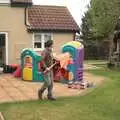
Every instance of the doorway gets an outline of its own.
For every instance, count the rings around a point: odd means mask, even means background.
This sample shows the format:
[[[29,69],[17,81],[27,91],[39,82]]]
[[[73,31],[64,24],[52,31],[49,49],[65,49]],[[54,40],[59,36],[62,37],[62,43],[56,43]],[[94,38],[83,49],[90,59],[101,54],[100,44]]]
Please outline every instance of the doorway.
[[[7,33],[1,32],[0,33],[0,65],[4,64],[8,64],[8,56],[7,51],[8,53],[7,48],[8,50],[7,37]]]

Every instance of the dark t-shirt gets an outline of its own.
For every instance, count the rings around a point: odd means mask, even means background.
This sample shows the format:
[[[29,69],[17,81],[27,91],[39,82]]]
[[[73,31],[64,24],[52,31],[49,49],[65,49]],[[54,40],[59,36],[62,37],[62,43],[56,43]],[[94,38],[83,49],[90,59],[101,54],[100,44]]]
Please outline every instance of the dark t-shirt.
[[[53,63],[53,55],[52,50],[46,48],[46,49],[43,50],[42,56],[43,58],[43,63],[42,61],[43,65],[43,70],[44,70],[48,67],[50,67]]]

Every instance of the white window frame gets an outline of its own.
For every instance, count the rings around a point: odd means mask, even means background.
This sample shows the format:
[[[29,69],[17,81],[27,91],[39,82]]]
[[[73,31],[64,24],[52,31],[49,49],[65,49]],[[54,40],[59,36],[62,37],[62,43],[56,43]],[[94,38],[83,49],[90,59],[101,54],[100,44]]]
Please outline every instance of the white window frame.
[[[10,3],[10,0],[0,0],[0,4],[6,4]]]
[[[32,46],[35,51],[43,50],[45,47],[45,42],[44,35],[47,34],[51,34],[51,40],[53,40],[53,33],[33,33],[33,41]],[[35,39],[35,34],[41,34],[41,48],[36,48],[34,47]]]
[[[8,66],[8,33],[6,32],[0,32],[0,34],[5,34],[5,48],[6,56],[6,60],[5,62]]]

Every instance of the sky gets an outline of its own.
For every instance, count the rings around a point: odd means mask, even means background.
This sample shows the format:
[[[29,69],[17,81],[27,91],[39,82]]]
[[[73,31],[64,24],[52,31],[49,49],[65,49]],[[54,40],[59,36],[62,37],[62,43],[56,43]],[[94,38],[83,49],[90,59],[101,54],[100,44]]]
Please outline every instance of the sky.
[[[90,0],[33,0],[34,5],[35,4],[46,5],[52,5],[63,6],[67,6],[67,7],[71,13],[78,25],[82,24],[81,23],[81,20],[82,16],[87,9],[87,5],[89,4]]]

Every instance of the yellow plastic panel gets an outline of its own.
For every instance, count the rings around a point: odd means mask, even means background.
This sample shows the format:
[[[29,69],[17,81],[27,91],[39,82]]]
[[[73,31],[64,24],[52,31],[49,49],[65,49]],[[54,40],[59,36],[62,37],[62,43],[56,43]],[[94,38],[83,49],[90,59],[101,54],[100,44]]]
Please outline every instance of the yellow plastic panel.
[[[77,49],[81,47],[83,47],[83,46],[80,42],[76,41],[73,41],[69,42],[62,46],[64,47],[68,45],[69,45],[76,48]]]
[[[32,69],[30,68],[24,68],[23,71],[23,79],[25,80],[32,81]]]
[[[74,77],[73,72],[69,72],[68,76],[68,80],[73,80]]]

